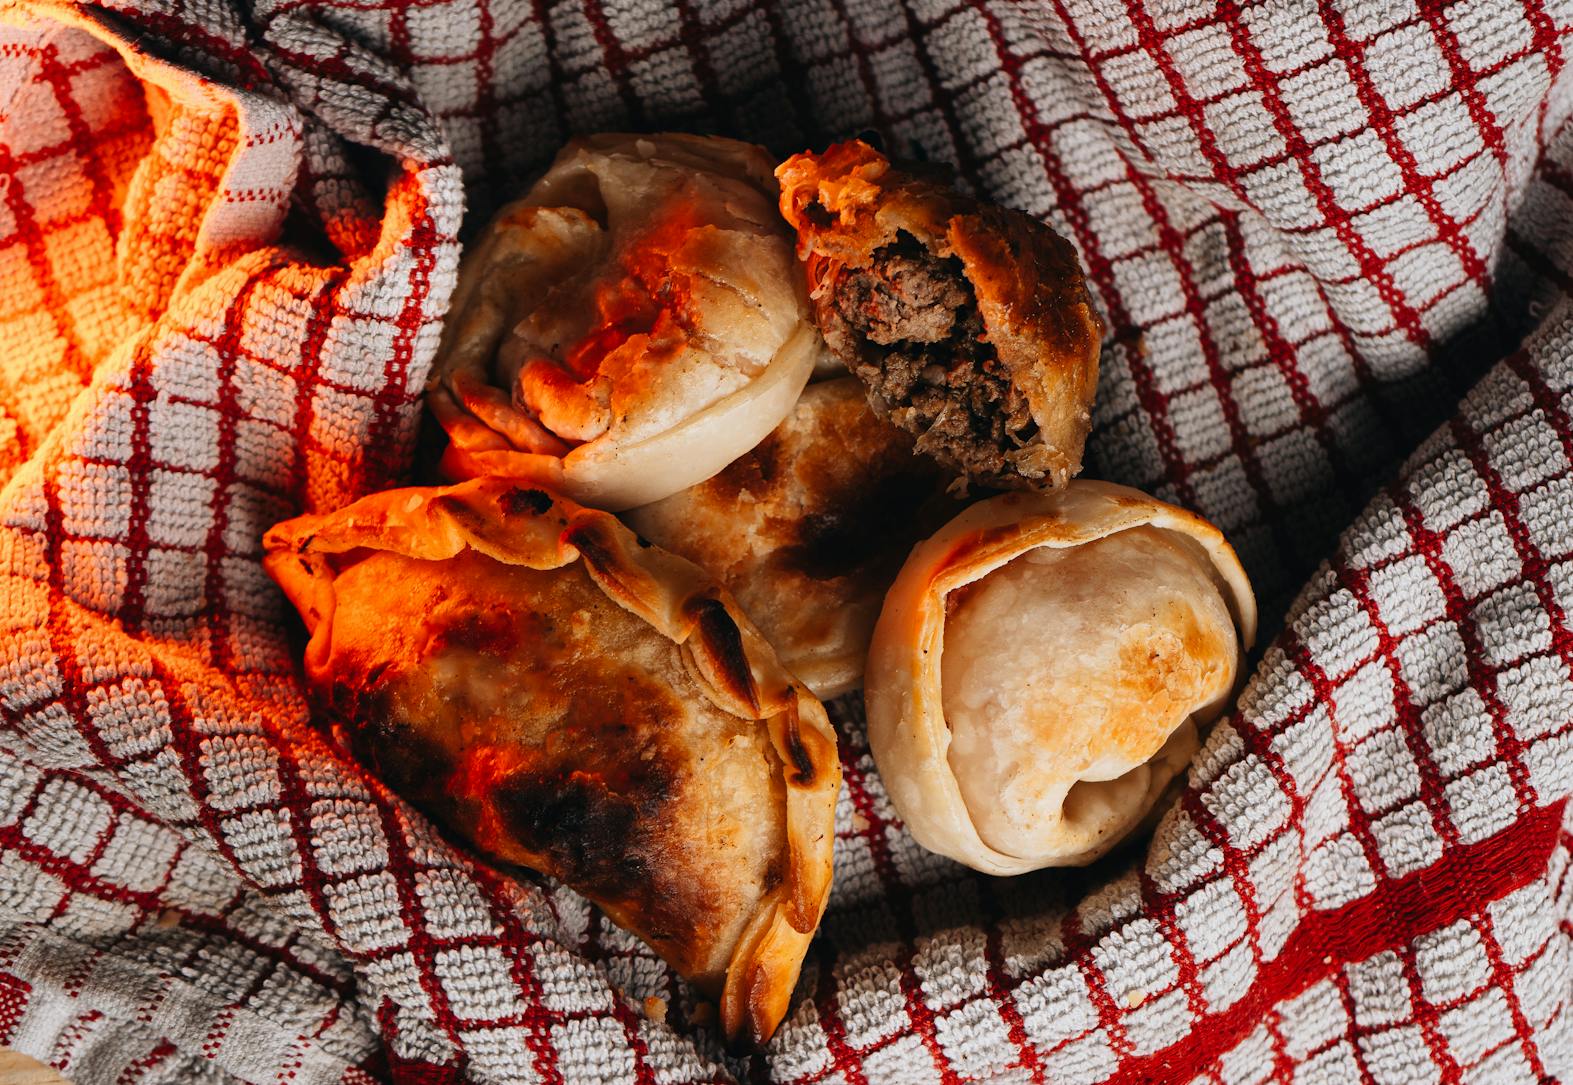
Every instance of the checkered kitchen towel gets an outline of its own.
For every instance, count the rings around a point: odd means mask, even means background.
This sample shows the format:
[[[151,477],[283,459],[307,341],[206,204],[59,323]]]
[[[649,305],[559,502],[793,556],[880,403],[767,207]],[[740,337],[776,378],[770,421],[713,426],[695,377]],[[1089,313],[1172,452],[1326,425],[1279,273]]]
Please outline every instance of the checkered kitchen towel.
[[[1569,791],[1573,791],[1573,261],[1573,7],[1534,0],[972,0],[451,0],[203,0],[72,7],[10,1],[0,13],[0,363],[0,1039],[87,1083],[200,1082],[1068,1082],[1539,1082],[1573,1073]],[[1047,218],[1076,242],[1109,325],[1089,474],[1138,485],[1204,513],[1228,531],[1261,589],[1270,641],[1235,716],[1217,727],[1156,839],[1085,871],[988,880],[916,849],[888,806],[853,705],[839,706],[846,785],[838,815],[837,889],[787,1022],[763,1056],[725,1054],[704,1012],[661,963],[566,891],[507,879],[454,848],[311,728],[279,597],[259,568],[259,535],[282,516],[335,507],[406,472],[467,203],[472,228],[573,132],[630,127],[722,130],[789,151],[874,127],[896,152],[954,163],[966,184]]]

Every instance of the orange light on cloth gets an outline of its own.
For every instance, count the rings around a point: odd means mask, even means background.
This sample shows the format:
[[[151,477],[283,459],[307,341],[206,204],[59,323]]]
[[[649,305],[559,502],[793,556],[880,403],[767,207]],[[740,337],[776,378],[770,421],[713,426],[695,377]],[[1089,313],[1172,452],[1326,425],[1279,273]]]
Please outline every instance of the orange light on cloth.
[[[1573,670],[1573,324],[1568,167],[1573,155],[1567,13],[1538,0],[1428,4],[1214,4],[1203,0],[808,4],[535,4],[514,0],[29,4],[0,3],[0,1039],[78,1081],[460,1081],[1082,1081],[1372,1079],[1536,1081],[1568,1076]],[[454,286],[465,207],[478,228],[576,132],[658,126],[722,130],[791,153],[875,126],[891,154],[953,164],[964,187],[1046,219],[1076,247],[1107,328],[1086,473],[1153,490],[1227,531],[1260,594],[1263,652],[1236,707],[1215,725],[1152,837],[1077,874],[986,879],[923,850],[893,813],[855,701],[833,704],[845,785],[835,819],[836,886],[772,1047],[744,1064],[715,1040],[720,1012],[573,894],[478,864],[311,726],[283,602],[260,570],[260,536],[286,515],[335,509],[407,471],[424,387]]]

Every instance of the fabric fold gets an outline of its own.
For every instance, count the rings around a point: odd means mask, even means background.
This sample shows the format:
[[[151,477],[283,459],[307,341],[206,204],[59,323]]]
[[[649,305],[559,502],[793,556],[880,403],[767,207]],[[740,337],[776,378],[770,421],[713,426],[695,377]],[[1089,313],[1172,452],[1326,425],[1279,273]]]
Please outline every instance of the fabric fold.
[[[1405,15],[1388,4],[1141,5],[970,3],[600,7],[461,0],[437,7],[209,2],[194,7],[5,5],[0,66],[0,905],[0,1039],[83,1081],[638,1081],[992,1081],[1525,1080],[1570,1074],[1567,795],[1573,791],[1573,315],[1566,305],[1573,167],[1566,10],[1497,0]],[[1157,836],[1081,872],[988,880],[918,849],[893,814],[870,758],[855,697],[834,706],[846,783],[837,812],[837,886],[786,1023],[764,1053],[725,1054],[699,1000],[648,951],[562,888],[482,865],[453,846],[312,727],[282,600],[260,571],[262,531],[297,512],[330,510],[407,476],[419,427],[420,395],[455,276],[467,194],[476,217],[519,190],[571,130],[675,127],[763,140],[778,154],[874,126],[896,154],[956,164],[963,184],[1050,221],[1076,245],[1108,329],[1087,473],[1151,490],[1220,524],[1261,589],[1266,650],[1234,714],[1215,728]]]

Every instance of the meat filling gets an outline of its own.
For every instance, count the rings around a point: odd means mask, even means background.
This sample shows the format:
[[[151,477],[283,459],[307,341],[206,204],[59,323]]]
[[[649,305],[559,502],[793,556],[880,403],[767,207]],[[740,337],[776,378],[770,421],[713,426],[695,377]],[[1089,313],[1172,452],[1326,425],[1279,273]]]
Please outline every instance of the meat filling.
[[[917,435],[917,448],[979,481],[1004,481],[1012,475],[1011,453],[1027,444],[1037,432],[1025,394],[1014,385],[987,338],[973,292],[958,259],[937,257],[911,235],[902,234],[898,241],[876,251],[867,267],[846,270],[832,288],[836,327],[826,329],[828,344],[869,388],[892,421]]]

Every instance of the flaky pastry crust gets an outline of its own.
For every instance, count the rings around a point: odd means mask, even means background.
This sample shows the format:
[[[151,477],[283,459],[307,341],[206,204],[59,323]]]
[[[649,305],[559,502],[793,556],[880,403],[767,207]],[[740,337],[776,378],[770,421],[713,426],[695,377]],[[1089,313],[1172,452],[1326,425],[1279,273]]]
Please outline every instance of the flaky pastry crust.
[[[297,607],[310,633],[304,669],[314,695],[349,744],[392,788],[491,857],[554,876],[588,897],[719,1002],[725,1033],[763,1043],[782,1019],[804,955],[827,902],[831,879],[834,804],[840,778],[835,737],[820,703],[785,672],[732,598],[695,565],[640,541],[613,517],[515,480],[481,479],[450,487],[386,490],[328,515],[304,516],[278,525],[265,536],[265,567]]]

